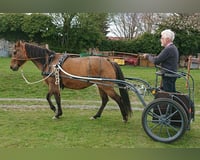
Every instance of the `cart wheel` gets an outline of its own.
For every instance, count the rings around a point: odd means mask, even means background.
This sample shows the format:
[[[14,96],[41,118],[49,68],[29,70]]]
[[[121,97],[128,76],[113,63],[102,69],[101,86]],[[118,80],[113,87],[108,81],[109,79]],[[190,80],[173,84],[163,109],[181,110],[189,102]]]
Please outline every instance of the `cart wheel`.
[[[181,105],[175,101],[171,99],[167,98],[158,98],[154,100],[143,110],[142,117],[142,125],[144,129],[148,136],[152,138],[154,140],[166,143],[169,143],[174,141],[181,137],[185,132],[187,128],[188,122],[187,114]]]

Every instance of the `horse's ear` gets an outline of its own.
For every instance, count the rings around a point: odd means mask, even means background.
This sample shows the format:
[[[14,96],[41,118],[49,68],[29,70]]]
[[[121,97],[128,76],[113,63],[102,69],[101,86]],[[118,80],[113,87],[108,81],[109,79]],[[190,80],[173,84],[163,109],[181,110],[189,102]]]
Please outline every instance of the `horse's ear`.
[[[24,45],[23,41],[20,40],[16,42],[15,47],[22,47],[20,46],[24,47],[25,43]]]
[[[23,47],[21,48],[25,50],[25,45],[24,41],[20,41],[20,46]]]
[[[20,46],[21,41],[20,40],[16,42],[15,46],[18,47]]]

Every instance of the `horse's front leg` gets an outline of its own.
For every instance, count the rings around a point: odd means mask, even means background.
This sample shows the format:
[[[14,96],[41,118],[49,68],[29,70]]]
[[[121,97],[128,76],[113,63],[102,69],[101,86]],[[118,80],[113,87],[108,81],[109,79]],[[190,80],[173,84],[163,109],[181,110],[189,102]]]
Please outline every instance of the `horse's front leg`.
[[[58,117],[62,115],[61,101],[60,92],[56,92],[58,93],[54,93],[54,95],[57,105],[58,109],[56,114],[55,117],[56,118],[60,118]]]
[[[52,109],[55,113],[56,112],[56,108],[52,102],[51,99],[52,93],[49,92],[46,97],[47,100],[49,104],[51,111]]]
[[[55,115],[53,118],[54,119],[60,118],[58,117],[62,115],[61,101],[60,94],[59,92],[56,92],[53,94],[51,92],[49,92],[46,97],[48,102],[50,106],[50,109],[54,111],[56,114]],[[53,96],[54,95],[58,109],[57,112],[56,112],[56,108],[52,102],[51,99],[52,94]]]

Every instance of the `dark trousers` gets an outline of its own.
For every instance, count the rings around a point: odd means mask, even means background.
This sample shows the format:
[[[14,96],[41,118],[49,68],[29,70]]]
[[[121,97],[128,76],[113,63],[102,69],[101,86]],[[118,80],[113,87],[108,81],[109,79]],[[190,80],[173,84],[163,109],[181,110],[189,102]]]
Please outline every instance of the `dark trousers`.
[[[168,77],[162,76],[162,88],[164,91],[171,92],[176,92],[176,88],[175,83],[177,78],[175,77]]]

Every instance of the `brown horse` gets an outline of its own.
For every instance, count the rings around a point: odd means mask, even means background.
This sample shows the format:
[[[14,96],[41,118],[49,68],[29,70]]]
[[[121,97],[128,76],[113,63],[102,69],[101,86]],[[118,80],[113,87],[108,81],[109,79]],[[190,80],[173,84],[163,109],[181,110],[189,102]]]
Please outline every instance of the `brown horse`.
[[[96,83],[102,100],[102,103],[98,111],[92,118],[96,119],[100,117],[109,99],[108,96],[115,100],[119,107],[124,121],[127,121],[132,112],[130,103],[127,89],[121,84],[118,84],[119,86],[120,95],[118,95],[114,89],[114,83],[111,81],[103,81],[103,83],[98,83],[98,80],[92,82],[84,79],[80,80],[74,79],[66,75],[66,74],[59,70],[59,77],[56,77],[55,70],[55,66],[58,65],[66,72],[72,75],[87,77],[99,77],[103,78],[112,79],[124,80],[123,74],[119,66],[115,63],[111,62],[107,59],[103,57],[99,57],[95,56],[91,57],[79,57],[75,58],[69,57],[65,57],[61,54],[56,53],[45,48],[43,48],[24,42],[18,41],[15,45],[10,64],[10,68],[14,71],[17,71],[25,62],[29,60],[33,62],[42,73],[42,74],[45,79],[45,81],[49,88],[49,90],[46,97],[51,109],[56,113],[54,117],[57,118],[62,115],[61,101],[60,92],[60,87],[62,88],[66,87],[72,89],[82,89],[90,86]],[[57,105],[57,113],[55,107],[51,100],[51,95],[54,95]],[[57,82],[59,79],[59,83]]]

